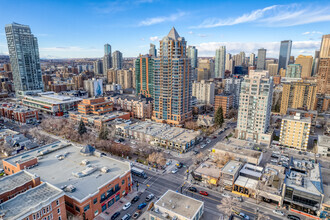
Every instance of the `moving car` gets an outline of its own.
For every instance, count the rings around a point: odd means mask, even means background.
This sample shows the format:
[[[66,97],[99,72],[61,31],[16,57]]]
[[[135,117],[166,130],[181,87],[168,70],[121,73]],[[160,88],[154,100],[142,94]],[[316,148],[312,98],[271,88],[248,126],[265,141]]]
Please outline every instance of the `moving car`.
[[[250,219],[249,216],[248,216],[244,213],[242,212],[238,215],[241,217],[248,220]]]
[[[122,209],[125,210],[126,210],[131,207],[131,203],[129,202],[125,204]]]
[[[171,171],[173,174],[174,174],[178,172],[178,169],[176,168]]]
[[[154,194],[150,194],[146,197],[145,201],[148,202],[150,201],[155,197]]]
[[[287,218],[289,219],[296,220],[300,220],[300,217],[293,215],[288,215]]]
[[[197,192],[197,189],[194,187],[188,187],[188,190],[192,192]]]
[[[279,215],[284,216],[284,212],[279,210],[273,210],[273,213]]]
[[[205,191],[201,191],[199,192],[201,195],[208,196],[208,193]]]
[[[144,208],[144,207],[148,205],[146,203],[142,203],[138,206],[138,210],[140,210]]]
[[[171,160],[166,163],[167,166],[171,165],[172,161]]]
[[[113,220],[120,216],[120,212],[116,212],[111,216],[111,220]]]
[[[207,144],[203,144],[203,146],[202,144],[200,148],[203,149],[206,145]]]
[[[132,205],[133,204],[139,200],[139,196],[135,196],[131,201]]]
[[[121,220],[129,220],[131,217],[131,215],[129,214],[127,214],[123,216]]]
[[[140,216],[141,212],[140,210],[139,210],[135,212],[133,216],[133,219],[136,219]]]

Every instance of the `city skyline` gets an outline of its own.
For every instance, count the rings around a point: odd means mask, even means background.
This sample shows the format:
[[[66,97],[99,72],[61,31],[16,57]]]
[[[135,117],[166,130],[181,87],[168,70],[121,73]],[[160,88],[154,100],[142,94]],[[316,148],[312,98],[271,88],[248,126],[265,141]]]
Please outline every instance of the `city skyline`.
[[[141,0],[139,1],[102,1],[95,3],[88,1],[83,1],[78,5],[74,3],[65,3],[58,1],[53,3],[36,1],[17,5],[7,1],[2,2],[2,6],[7,9],[3,11],[3,17],[8,18],[0,20],[0,54],[8,54],[4,31],[4,25],[14,22],[29,25],[32,31],[39,40],[40,58],[101,58],[103,54],[103,44],[108,43],[112,46],[113,51],[118,50],[122,52],[124,57],[136,57],[140,54],[147,54],[151,43],[158,45],[159,41],[173,26],[186,37],[188,44],[197,48],[199,56],[214,56],[217,48],[222,45],[226,46],[227,52],[235,55],[243,50],[248,56],[251,52],[256,53],[258,48],[267,48],[267,58],[278,58],[281,40],[292,40],[292,55],[313,55],[315,50],[319,49],[322,34],[327,34],[330,19],[329,10],[330,6],[324,1],[310,3],[306,1],[288,4],[284,1],[262,2],[251,1],[247,2],[232,2],[226,1],[219,3],[215,1],[211,1],[206,4],[194,1],[188,3],[181,1],[177,2],[176,8],[172,8],[173,1],[149,0]],[[50,16],[49,9],[50,7],[55,13]],[[162,7],[161,11],[154,9]],[[32,12],[35,16],[29,16]],[[218,11],[222,11],[220,16]],[[85,14],[89,16],[81,16]]]

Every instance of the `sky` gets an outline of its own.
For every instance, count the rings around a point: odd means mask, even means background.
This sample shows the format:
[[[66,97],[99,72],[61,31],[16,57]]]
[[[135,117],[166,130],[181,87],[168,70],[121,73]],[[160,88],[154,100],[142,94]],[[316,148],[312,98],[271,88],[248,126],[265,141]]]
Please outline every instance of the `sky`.
[[[267,48],[267,58],[278,58],[280,42],[282,40],[293,40],[292,55],[314,55],[315,50],[319,49],[322,35],[330,33],[330,1],[309,1],[265,0],[261,1],[237,0],[216,0],[212,1],[198,0],[119,0],[107,1],[99,0],[95,1],[81,0],[0,0],[0,54],[8,54],[6,38],[4,29],[5,25],[14,22],[30,26],[32,32],[38,39],[41,58],[94,58],[103,56],[103,44],[108,43],[112,45],[112,51],[118,50],[122,52],[124,57],[135,57],[139,55],[148,53],[150,42],[159,47],[159,40],[168,34],[173,25],[181,37],[184,37],[189,45],[197,46],[199,56],[214,56],[216,48],[225,44],[227,52],[234,54],[244,51],[248,55],[253,52],[257,53],[257,48]]]

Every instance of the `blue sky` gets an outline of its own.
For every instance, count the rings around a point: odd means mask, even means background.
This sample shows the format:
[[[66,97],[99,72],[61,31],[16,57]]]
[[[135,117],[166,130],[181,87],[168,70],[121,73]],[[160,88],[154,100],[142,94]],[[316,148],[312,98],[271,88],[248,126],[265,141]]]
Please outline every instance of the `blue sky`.
[[[149,44],[154,42],[158,49],[160,39],[168,33],[173,25],[181,36],[185,37],[189,45],[194,45],[198,47],[200,56],[214,56],[215,49],[221,45],[226,45],[227,51],[233,54],[245,51],[247,55],[252,52],[256,53],[257,49],[263,47],[267,49],[267,57],[278,57],[279,41],[289,39],[293,40],[293,55],[304,54],[314,54],[315,49],[319,48],[322,34],[330,34],[330,1],[272,1],[268,0],[260,1],[233,1],[221,0],[216,1],[150,0],[89,1],[61,0],[46,1],[28,0],[0,0],[1,11],[0,20],[0,54],[8,54],[4,29],[6,24],[14,22],[29,25],[34,35],[38,37],[41,58],[64,58],[97,57],[103,56],[103,45],[109,42],[112,46],[112,50],[120,50],[125,57],[134,57],[148,52]]]

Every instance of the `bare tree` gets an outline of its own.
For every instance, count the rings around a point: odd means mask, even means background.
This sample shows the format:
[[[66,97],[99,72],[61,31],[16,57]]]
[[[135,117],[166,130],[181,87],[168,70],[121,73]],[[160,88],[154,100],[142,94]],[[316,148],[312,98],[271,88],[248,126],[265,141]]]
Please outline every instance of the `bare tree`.
[[[263,213],[258,212],[257,215],[257,220],[270,220],[270,217],[268,216]]]
[[[240,205],[236,204],[235,199],[234,201],[233,197],[229,197],[231,198],[224,198],[222,199],[220,204],[218,206],[217,204],[217,209],[222,212],[228,217],[230,217],[234,209],[235,208],[239,208]]]
[[[216,163],[218,167],[222,167],[231,160],[235,159],[234,158],[230,153],[224,153],[226,154],[218,153],[214,153],[213,155],[213,159],[215,163]]]
[[[185,122],[184,126],[185,128],[193,130],[197,130],[199,127],[195,121],[190,120],[190,121]]]
[[[201,162],[202,162],[203,158],[204,160],[205,154],[202,152],[199,153],[199,155],[198,153],[194,159],[195,163],[198,164]]]

